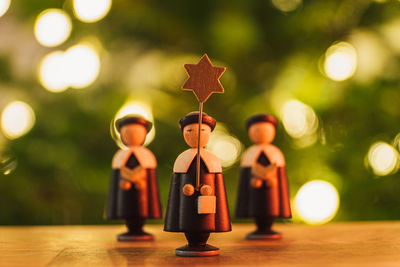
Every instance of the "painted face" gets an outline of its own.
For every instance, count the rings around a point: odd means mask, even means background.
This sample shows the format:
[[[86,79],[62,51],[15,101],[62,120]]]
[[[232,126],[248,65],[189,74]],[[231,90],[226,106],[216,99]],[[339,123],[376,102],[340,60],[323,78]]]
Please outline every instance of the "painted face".
[[[184,138],[186,142],[189,146],[193,148],[197,148],[198,144],[198,128],[199,124],[195,123],[188,125],[184,127],[183,132]],[[211,127],[205,124],[202,124],[201,127],[200,143],[200,147],[204,147],[208,142],[211,132]]]
[[[268,122],[259,122],[250,126],[249,130],[248,131],[251,141],[257,144],[268,144],[272,142],[274,140],[275,136],[275,128],[273,124]]]
[[[143,144],[145,140],[147,134],[147,130],[146,129],[143,125],[139,124],[127,124],[129,125],[124,125],[120,130],[121,139],[124,144],[129,147],[130,146],[139,146]]]

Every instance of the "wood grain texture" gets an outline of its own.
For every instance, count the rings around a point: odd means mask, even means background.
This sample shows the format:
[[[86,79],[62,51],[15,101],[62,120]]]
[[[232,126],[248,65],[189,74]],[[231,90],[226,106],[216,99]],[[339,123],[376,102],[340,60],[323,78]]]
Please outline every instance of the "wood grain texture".
[[[400,266],[400,222],[358,222],[354,223],[338,223],[321,226],[289,225],[278,224],[274,227],[283,234],[283,239],[279,241],[244,241],[244,235],[252,230],[254,226],[247,224],[233,225],[233,232],[211,235],[209,243],[221,248],[221,255],[216,257],[202,258],[183,258],[174,256],[174,249],[186,242],[183,234],[162,232],[162,225],[147,225],[145,230],[155,234],[156,242],[126,243],[115,241],[115,234],[125,230],[123,226],[59,226],[25,227],[0,227],[0,266],[117,266],[224,266],[350,266]]]
[[[220,83],[219,79],[225,71],[227,69],[224,67],[219,67],[213,66],[206,53],[200,60],[198,64],[185,64],[184,66],[188,73],[189,77],[185,82],[183,86],[183,90],[192,90],[195,94],[199,102],[204,103],[210,96],[214,92],[219,93],[223,93],[224,89]]]

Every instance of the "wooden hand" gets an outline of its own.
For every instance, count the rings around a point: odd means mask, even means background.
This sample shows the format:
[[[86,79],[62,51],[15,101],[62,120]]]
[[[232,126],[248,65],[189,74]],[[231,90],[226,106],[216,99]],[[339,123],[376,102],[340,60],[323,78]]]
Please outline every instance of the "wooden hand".
[[[195,189],[193,185],[189,184],[185,184],[182,189],[183,194],[187,196],[190,196],[194,194]]]
[[[121,176],[123,179],[120,184],[120,187],[125,190],[128,190],[132,187],[127,185],[127,183],[132,183],[134,184],[136,189],[140,190],[144,188],[146,185],[146,180],[145,182],[146,175],[146,171],[143,167],[139,166],[138,166],[133,169],[131,169],[125,166],[124,166],[120,168],[120,172]]]
[[[195,190],[194,186],[190,184],[185,184],[182,189],[183,194],[187,196],[191,196],[194,194]],[[200,189],[200,194],[204,196],[208,196],[212,195],[213,191],[212,187],[208,185],[203,185]]]
[[[275,164],[271,164],[267,166],[263,166],[263,165],[256,163],[252,168],[252,173],[253,177],[250,182],[252,187],[256,188],[260,188],[262,185],[263,180],[265,180],[267,186],[270,187],[275,185],[276,184],[276,180],[277,168]]]

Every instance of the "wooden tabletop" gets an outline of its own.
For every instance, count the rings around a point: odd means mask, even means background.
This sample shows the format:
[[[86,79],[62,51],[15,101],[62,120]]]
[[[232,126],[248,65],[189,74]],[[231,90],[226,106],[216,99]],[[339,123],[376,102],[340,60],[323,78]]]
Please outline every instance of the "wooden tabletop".
[[[319,226],[294,225],[290,224],[285,225],[279,224],[274,227],[285,235],[281,241],[244,241],[245,234],[253,230],[254,226],[247,224],[239,224],[233,225],[233,231],[229,233],[212,234],[209,243],[221,249],[221,255],[216,257],[196,258],[183,258],[174,256],[174,249],[186,243],[183,233],[167,233],[162,231],[162,225],[146,225],[146,230],[156,235],[156,241],[152,242],[126,243],[116,242],[115,235],[125,230],[123,226],[50,226],[28,227],[0,227],[0,266],[181,266],[185,265],[194,266],[270,266],[307,266],[311,265],[324,266],[400,266],[400,222],[357,222],[355,223],[338,223]]]

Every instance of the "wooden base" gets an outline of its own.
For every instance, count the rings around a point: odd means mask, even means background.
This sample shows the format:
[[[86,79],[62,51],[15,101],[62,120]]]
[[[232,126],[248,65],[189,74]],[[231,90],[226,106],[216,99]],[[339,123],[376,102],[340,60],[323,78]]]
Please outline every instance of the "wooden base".
[[[144,233],[138,234],[133,234],[126,232],[128,233],[124,233],[117,236],[117,240],[123,242],[127,242],[146,241],[152,241],[154,240],[154,236],[151,234],[143,232]]]
[[[199,246],[190,246],[188,245],[177,248],[175,251],[176,256],[187,257],[200,257],[217,256],[221,253],[220,252],[219,248],[206,244],[207,245]]]
[[[282,239],[282,234],[273,231],[265,233],[261,233],[256,231],[246,235],[246,240],[278,240]]]

